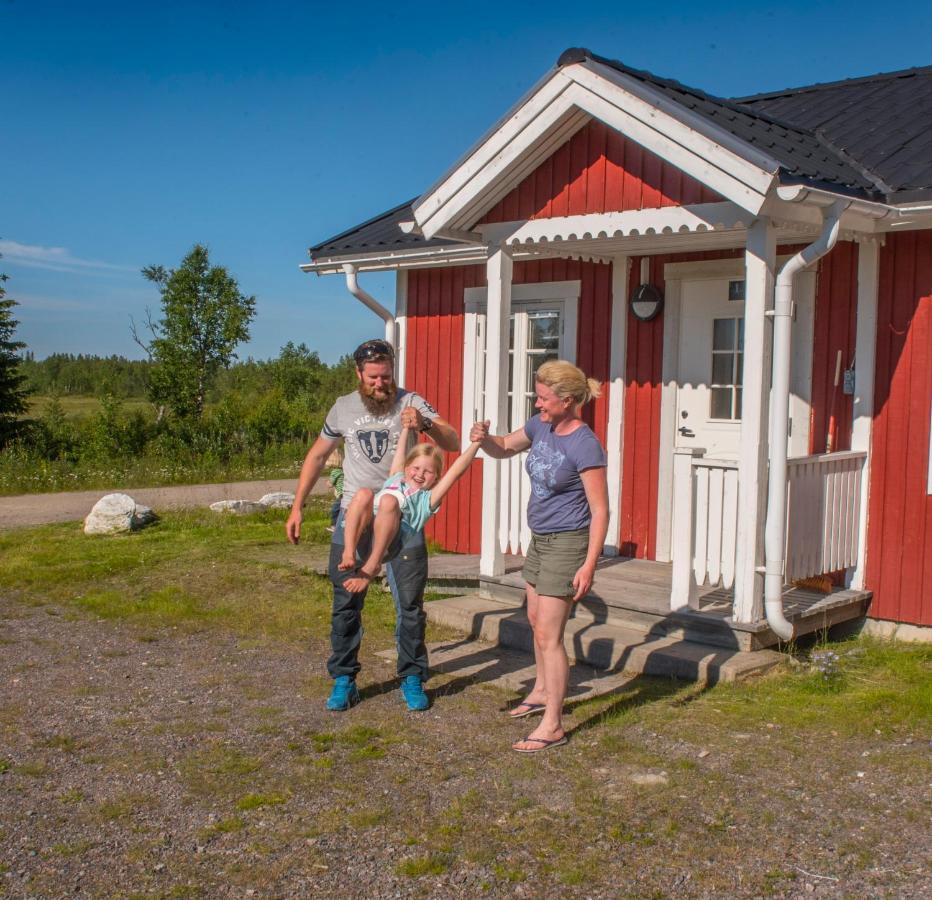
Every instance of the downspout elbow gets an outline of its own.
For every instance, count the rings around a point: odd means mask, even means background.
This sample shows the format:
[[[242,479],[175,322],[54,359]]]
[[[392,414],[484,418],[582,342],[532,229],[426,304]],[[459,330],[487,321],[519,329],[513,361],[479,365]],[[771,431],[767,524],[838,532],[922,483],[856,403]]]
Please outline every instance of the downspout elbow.
[[[344,263],[342,267],[345,274],[347,289],[352,295],[382,319],[385,324],[385,339],[393,347],[397,348],[395,320],[393,314],[359,285],[356,266],[350,263]]]
[[[790,640],[794,633],[793,625],[785,617],[783,603],[786,531],[787,457],[792,316],[793,312],[793,286],[796,275],[829,252],[838,240],[841,215],[848,203],[839,200],[826,212],[821,233],[814,242],[795,255],[782,267],[776,279],[773,314],[774,327],[770,433],[771,437],[768,483],[768,501],[765,531],[764,604],[768,625],[781,640]]]

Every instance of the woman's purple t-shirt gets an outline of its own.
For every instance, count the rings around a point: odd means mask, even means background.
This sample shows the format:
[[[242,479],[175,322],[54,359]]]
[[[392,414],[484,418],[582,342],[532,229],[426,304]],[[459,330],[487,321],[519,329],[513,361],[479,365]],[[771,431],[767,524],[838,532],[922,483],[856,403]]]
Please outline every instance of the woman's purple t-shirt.
[[[537,414],[526,423],[524,430],[532,445],[527,456],[525,466],[531,481],[531,494],[528,506],[528,523],[532,531],[539,534],[579,530],[590,526],[591,513],[580,474],[583,470],[607,466],[606,453],[589,426],[583,424],[567,435],[557,435],[550,424],[542,422]]]

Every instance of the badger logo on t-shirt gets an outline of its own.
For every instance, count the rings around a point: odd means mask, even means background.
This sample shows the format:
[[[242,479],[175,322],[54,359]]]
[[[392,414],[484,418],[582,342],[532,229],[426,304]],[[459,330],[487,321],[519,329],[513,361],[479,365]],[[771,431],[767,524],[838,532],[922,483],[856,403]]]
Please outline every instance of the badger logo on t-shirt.
[[[356,430],[356,436],[358,444],[369,460],[374,463],[379,463],[383,458],[388,449],[389,443],[389,430],[369,431]]]

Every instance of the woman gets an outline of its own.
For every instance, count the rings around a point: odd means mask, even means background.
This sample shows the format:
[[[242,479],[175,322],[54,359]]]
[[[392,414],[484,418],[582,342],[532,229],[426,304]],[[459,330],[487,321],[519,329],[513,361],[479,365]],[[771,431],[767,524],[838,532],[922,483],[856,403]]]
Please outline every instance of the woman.
[[[596,564],[603,547],[607,529],[608,513],[605,451],[594,434],[580,418],[580,408],[599,393],[599,384],[571,363],[560,360],[544,363],[536,373],[536,414],[525,426],[506,436],[488,435],[488,422],[474,424],[470,436],[489,456],[503,460],[530,448],[526,462],[532,490],[528,506],[528,522],[533,533],[522,575],[527,583],[527,611],[533,631],[537,674],[533,690],[510,714],[515,719],[543,711],[541,723],[524,739],[513,744],[513,749],[525,753],[539,752],[567,743],[561,715],[568,684],[568,660],[563,640],[571,605],[584,597],[592,586]]]

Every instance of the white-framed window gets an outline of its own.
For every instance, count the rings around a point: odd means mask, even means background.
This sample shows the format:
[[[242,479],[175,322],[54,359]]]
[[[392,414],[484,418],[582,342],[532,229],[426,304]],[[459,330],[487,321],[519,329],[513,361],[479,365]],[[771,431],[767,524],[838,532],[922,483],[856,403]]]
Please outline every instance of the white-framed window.
[[[713,334],[711,356],[710,401],[709,418],[713,420],[741,420],[744,335],[744,316],[713,318]]]
[[[580,281],[513,285],[509,334],[507,387],[509,418],[507,427],[510,432],[522,426],[534,412],[535,387],[534,373],[544,361],[560,358],[575,362],[576,348],[576,326]],[[486,288],[471,288],[466,291],[466,308],[464,362],[463,435],[467,434],[472,422],[485,419]]]

